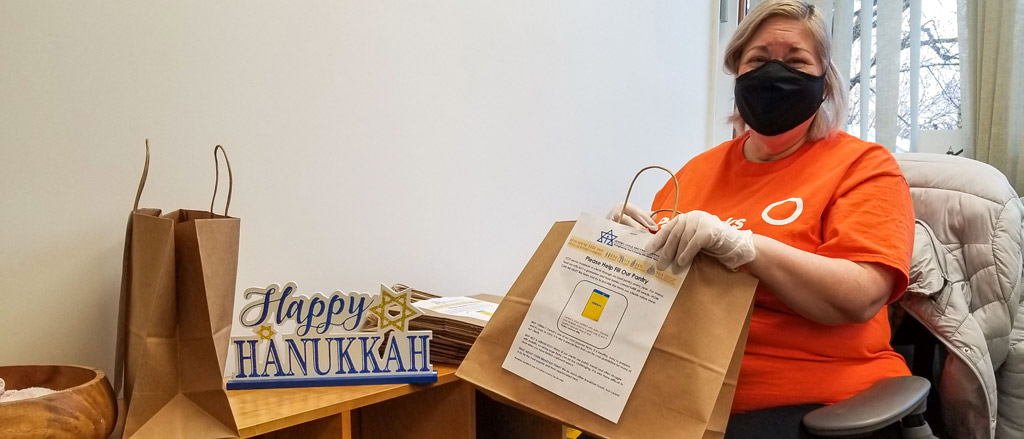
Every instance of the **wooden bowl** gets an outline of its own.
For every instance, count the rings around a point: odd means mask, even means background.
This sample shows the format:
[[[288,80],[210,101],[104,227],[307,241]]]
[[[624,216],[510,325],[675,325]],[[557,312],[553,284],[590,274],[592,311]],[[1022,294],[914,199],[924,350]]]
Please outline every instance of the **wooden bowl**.
[[[117,409],[115,396],[109,382],[102,371],[89,367],[58,365],[24,365],[20,366],[0,366],[0,378],[6,380],[6,390],[17,390],[33,387],[42,387],[52,389],[58,392],[44,396],[8,402],[0,402],[0,438],[51,438],[55,439],[88,438],[106,439],[115,427]]]

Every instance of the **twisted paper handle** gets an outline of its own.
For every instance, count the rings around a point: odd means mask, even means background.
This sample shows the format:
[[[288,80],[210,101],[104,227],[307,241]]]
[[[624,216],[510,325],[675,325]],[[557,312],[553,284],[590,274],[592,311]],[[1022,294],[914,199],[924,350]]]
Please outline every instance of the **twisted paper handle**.
[[[215,184],[214,191],[209,212],[213,215],[213,210],[219,184],[219,162],[217,153],[219,150],[222,154],[228,171],[229,182],[228,180],[228,192],[223,216],[228,216],[228,210],[230,206],[233,184],[232,172],[229,160],[225,149],[220,145],[216,145],[214,149],[215,165]]]
[[[652,219],[659,213],[669,211],[676,215],[680,214],[678,207],[679,186],[676,176],[669,170],[660,166],[647,166],[639,171],[634,177],[630,185],[618,219],[620,225],[625,213],[625,208],[628,203],[629,198],[634,185],[638,177],[644,172],[650,169],[659,169],[669,173],[674,184],[676,198],[672,209],[661,209],[651,212]]]

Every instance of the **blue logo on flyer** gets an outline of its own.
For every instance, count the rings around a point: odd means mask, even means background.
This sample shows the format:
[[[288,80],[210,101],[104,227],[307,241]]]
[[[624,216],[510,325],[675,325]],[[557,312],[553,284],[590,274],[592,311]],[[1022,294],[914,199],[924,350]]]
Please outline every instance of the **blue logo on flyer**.
[[[608,232],[601,231],[601,237],[597,241],[598,243],[602,243],[612,247],[614,242],[617,237],[618,236],[614,234],[611,228]]]

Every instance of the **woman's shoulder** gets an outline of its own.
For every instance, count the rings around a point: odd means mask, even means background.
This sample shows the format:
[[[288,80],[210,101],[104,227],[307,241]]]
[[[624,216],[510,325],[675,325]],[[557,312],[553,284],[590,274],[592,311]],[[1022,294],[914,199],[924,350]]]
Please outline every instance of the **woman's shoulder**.
[[[690,186],[702,182],[707,182],[727,158],[731,146],[737,140],[733,139],[724,142],[700,153],[690,159],[675,173],[676,181],[681,186]],[[675,196],[675,184],[670,178],[657,193],[653,203],[653,209],[659,209],[666,205],[666,200]]]
[[[717,145],[698,154],[685,163],[682,169],[690,167],[704,169],[708,169],[709,165],[717,164],[727,159],[733,145],[738,139],[731,139]]]
[[[844,131],[839,131],[829,137],[818,142],[822,148],[816,148],[820,154],[829,156],[834,160],[848,163],[855,168],[866,167],[877,169],[893,169],[898,170],[898,165],[892,153],[883,145],[858,138]]]
[[[834,150],[839,150],[851,155],[875,154],[886,153],[891,154],[885,147],[877,143],[867,141],[841,130],[832,135],[819,141],[826,146]]]

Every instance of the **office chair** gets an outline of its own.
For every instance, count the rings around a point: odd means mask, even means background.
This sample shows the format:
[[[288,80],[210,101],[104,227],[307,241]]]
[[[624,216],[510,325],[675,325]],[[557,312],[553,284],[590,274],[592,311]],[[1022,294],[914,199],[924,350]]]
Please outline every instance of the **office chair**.
[[[906,439],[926,439],[937,438],[931,429],[937,417],[931,416],[932,424],[926,419],[926,410],[931,406],[931,414],[939,413],[936,395],[930,392],[932,382],[937,376],[934,372],[935,358],[941,355],[936,351],[937,341],[922,325],[912,318],[906,318],[898,303],[890,304],[890,320],[893,324],[893,347],[907,359],[913,375],[883,380],[849,399],[809,412],[803,419],[803,428],[815,436],[848,438],[868,436],[899,422],[902,437]]]
[[[1024,254],[1024,207],[1005,177],[993,167],[965,158],[934,154],[897,154],[897,159],[909,183],[917,217],[910,286],[905,296],[889,309],[904,310],[908,316],[901,325],[894,325],[894,346],[911,338],[915,347],[909,360],[914,374],[931,378],[937,391],[932,393],[932,412],[940,415],[932,424],[952,438],[1024,438],[1024,306],[1021,302],[1024,285]],[[897,422],[902,423],[904,438],[934,437],[923,416],[929,403],[929,380],[915,376],[885,380],[845,401],[810,412],[804,418],[805,430],[823,437],[854,437],[875,431]]]

